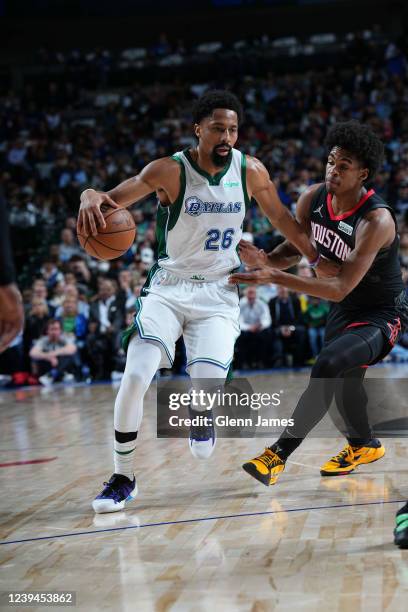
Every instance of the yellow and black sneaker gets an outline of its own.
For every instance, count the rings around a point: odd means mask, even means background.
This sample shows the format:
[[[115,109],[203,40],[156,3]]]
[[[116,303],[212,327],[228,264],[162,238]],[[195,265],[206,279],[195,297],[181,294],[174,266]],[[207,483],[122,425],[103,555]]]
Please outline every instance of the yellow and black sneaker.
[[[275,484],[279,475],[285,469],[285,462],[274,452],[270,448],[265,448],[265,451],[259,456],[243,464],[243,469],[249,474],[266,486],[273,485]]]
[[[394,543],[401,548],[408,548],[408,501],[407,504],[398,511],[396,517],[396,527],[394,531]]]
[[[348,443],[339,454],[333,457],[321,467],[320,472],[322,476],[327,476],[346,475],[352,472],[358,465],[372,463],[382,458],[385,453],[385,449],[378,439],[373,439],[365,446],[353,446]]]

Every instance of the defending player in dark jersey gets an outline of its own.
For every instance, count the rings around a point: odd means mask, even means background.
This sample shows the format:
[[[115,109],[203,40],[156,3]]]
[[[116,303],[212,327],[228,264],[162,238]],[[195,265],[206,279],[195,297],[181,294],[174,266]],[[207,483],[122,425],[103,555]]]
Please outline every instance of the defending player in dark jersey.
[[[360,464],[375,461],[383,456],[384,448],[372,435],[365,410],[365,397],[363,389],[354,380],[364,378],[366,364],[374,364],[385,356],[397,341],[407,321],[407,305],[405,300],[398,256],[399,240],[393,211],[372,189],[367,190],[364,185],[373,179],[382,161],[383,145],[371,130],[355,121],[335,125],[328,133],[327,142],[329,152],[324,183],[311,186],[301,195],[297,207],[297,220],[314,240],[320,256],[336,261],[339,265],[338,275],[330,278],[303,278],[279,271],[297,264],[300,259],[298,251],[287,241],[268,254],[247,243],[241,245],[241,256],[246,265],[260,268],[254,272],[232,274],[231,282],[254,284],[276,283],[284,285],[290,289],[326,299],[332,302],[325,335],[325,344],[312,370],[310,383],[300,400],[292,416],[296,425],[287,428],[279,440],[258,457],[244,464],[244,469],[266,485],[274,484],[285,466],[285,461],[325,414],[336,391],[335,379],[343,378],[342,396],[337,403],[352,434],[345,448],[321,468],[321,475],[348,474]],[[347,378],[351,379],[350,389],[361,392],[359,399],[359,410],[347,411]]]

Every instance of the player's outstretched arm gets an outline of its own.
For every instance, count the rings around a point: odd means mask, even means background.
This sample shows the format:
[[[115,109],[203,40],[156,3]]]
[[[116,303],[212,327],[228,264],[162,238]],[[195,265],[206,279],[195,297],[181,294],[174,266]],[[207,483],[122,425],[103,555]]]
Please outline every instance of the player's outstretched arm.
[[[310,217],[310,211],[312,199],[320,184],[316,184],[309,187],[301,194],[296,207],[296,220],[282,203],[265,167],[257,158],[248,158],[248,183],[252,189],[251,194],[256,200],[272,224],[279,229],[286,238],[284,242],[276,247],[271,253],[267,254],[267,259],[265,263],[261,261],[262,255],[259,259],[259,265],[266,265],[280,269],[286,269],[297,264],[304,254],[312,262],[318,263],[316,270],[318,276],[330,277],[338,274],[339,267],[336,263],[319,256],[315,248],[310,241],[311,230]],[[242,258],[245,264],[245,254],[242,252]],[[254,258],[256,253],[252,253]]]
[[[267,266],[279,269],[287,269],[297,264],[300,260],[302,256],[296,248],[287,241],[285,241],[279,245],[272,251],[270,253],[266,253],[263,249],[258,248],[250,242],[245,240],[241,240],[238,245],[239,255],[242,262],[249,268],[257,268]]]
[[[306,256],[311,262],[316,260],[318,256],[317,251],[310,241],[309,234],[301,224],[296,220],[285,206],[281,202],[274,185],[270,178],[269,174],[263,164],[258,159],[251,157],[247,157],[247,186],[249,195],[255,199],[260,207],[271,223],[275,227],[284,235],[288,242],[296,248],[298,252]]]
[[[302,259],[302,254],[289,240],[285,240],[268,253],[256,247],[247,241],[241,240],[239,244],[239,251],[241,260],[249,267],[256,267],[269,266],[274,268],[283,270],[295,266]],[[296,220],[302,230],[310,237],[311,232],[310,215],[311,200],[316,190],[321,185],[317,184],[305,190],[300,196],[296,206]]]
[[[230,283],[259,284],[275,283],[285,286],[291,290],[308,294],[335,302],[340,302],[356,287],[370,268],[379,250],[390,244],[395,234],[395,224],[389,212],[385,209],[378,209],[370,213],[360,222],[356,234],[356,245],[341,267],[338,276],[329,278],[304,278],[266,267],[254,272],[242,273],[236,273],[230,276]]]
[[[82,192],[77,226],[78,232],[87,235],[97,233],[97,226],[106,227],[100,207],[104,203],[116,208],[127,207],[143,199],[147,196],[163,187],[163,182],[179,181],[180,172],[179,164],[170,158],[163,158],[150,163],[137,175],[124,181],[108,192],[99,192],[93,189],[87,189]]]

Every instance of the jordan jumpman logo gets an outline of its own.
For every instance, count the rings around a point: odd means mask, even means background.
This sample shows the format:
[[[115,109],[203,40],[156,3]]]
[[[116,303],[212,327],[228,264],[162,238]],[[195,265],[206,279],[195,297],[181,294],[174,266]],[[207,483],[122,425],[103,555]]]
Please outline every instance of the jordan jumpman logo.
[[[323,203],[320,207],[316,208],[314,212],[319,213],[322,218],[323,218],[322,212],[321,211],[324,205]]]

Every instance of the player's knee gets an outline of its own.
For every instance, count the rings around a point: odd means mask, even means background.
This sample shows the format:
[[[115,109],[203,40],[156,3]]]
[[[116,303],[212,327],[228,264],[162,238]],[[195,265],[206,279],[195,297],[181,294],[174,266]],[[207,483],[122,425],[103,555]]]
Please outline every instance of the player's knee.
[[[338,376],[342,374],[344,370],[344,366],[343,361],[341,356],[333,352],[323,350],[317,360],[313,367],[312,373],[312,377],[319,378],[332,378]]]
[[[125,371],[122,382],[128,388],[130,393],[140,396],[145,394],[149,386],[151,381],[145,374],[142,370],[137,369],[137,370]]]

